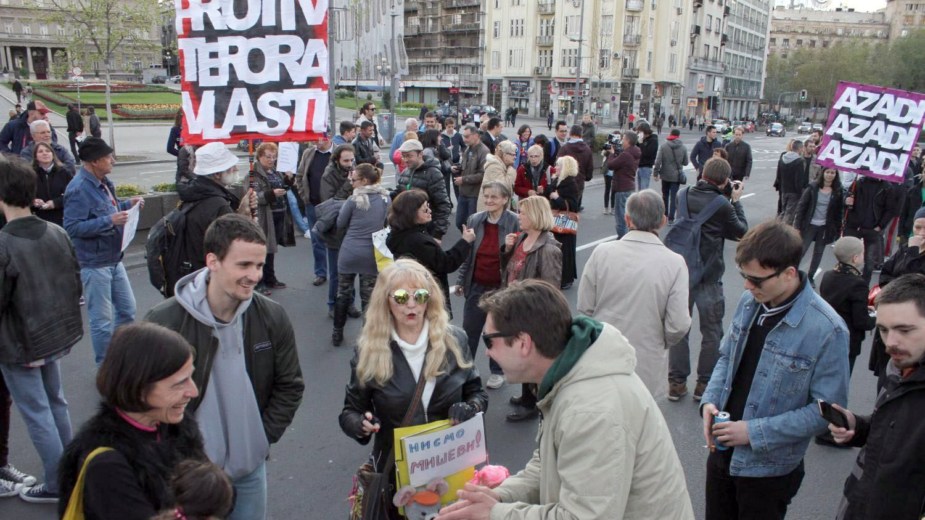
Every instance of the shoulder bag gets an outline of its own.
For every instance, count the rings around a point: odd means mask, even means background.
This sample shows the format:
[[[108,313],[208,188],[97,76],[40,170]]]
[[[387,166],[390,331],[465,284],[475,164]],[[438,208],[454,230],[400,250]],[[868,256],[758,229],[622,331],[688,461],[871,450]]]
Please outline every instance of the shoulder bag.
[[[350,505],[349,520],[393,520],[391,516],[393,510],[392,497],[395,491],[391,481],[395,466],[395,454],[391,448],[387,461],[381,472],[377,472],[375,467],[371,462],[367,462],[360,466],[353,479],[353,486],[349,499]],[[420,404],[426,380],[423,369],[416,386],[414,395],[399,428],[409,426]]]
[[[113,448],[107,447],[97,447],[89,453],[85,459],[78,476],[77,480],[69,498],[66,510],[61,520],[84,520],[84,489],[85,475],[88,467],[93,458],[102,453],[113,450]]]
[[[553,227],[551,231],[558,234],[564,234],[577,235],[580,218],[578,213],[569,210],[568,202],[566,202],[566,209],[564,210],[552,209],[553,219]]]

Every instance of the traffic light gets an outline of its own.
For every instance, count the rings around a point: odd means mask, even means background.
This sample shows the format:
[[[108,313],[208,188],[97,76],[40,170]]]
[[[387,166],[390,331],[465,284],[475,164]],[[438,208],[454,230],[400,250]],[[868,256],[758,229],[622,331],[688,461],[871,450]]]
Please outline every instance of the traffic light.
[[[807,91],[806,89],[802,89],[800,92],[800,98],[799,96],[800,101],[806,101],[808,96],[807,95]]]

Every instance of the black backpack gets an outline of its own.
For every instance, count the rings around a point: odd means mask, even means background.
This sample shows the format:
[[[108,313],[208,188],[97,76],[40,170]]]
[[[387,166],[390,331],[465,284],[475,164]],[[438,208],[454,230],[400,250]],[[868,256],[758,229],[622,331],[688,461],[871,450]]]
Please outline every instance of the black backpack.
[[[166,297],[173,296],[174,286],[179,279],[192,271],[192,265],[189,260],[185,240],[184,241],[187,213],[199,203],[195,202],[190,204],[183,204],[160,219],[149,231],[145,246],[147,264],[150,282],[154,287]]]
[[[687,203],[690,190],[689,186],[677,194],[678,217],[670,227],[665,237],[664,243],[670,249],[683,257],[688,268],[689,274],[689,285],[691,289],[699,284],[703,276],[704,266],[700,251],[701,227],[707,221],[722,207],[726,199],[722,196],[717,196],[695,216],[691,216]]]

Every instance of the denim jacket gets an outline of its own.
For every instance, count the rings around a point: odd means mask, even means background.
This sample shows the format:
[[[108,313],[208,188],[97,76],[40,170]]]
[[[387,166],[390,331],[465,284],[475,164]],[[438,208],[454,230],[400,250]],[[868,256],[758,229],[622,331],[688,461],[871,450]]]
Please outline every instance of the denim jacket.
[[[71,239],[81,268],[97,268],[114,266],[121,261],[123,232],[122,226],[113,226],[112,214],[130,209],[132,205],[131,200],[118,201],[113,184],[107,177],[101,182],[91,173],[82,167],[67,186],[64,196],[64,227]]]
[[[848,360],[848,333],[844,320],[805,282],[801,293],[783,319],[768,333],[742,416],[747,423],[750,446],[736,446],[730,465],[730,475],[742,477],[766,477],[786,475],[798,466],[812,437],[825,431],[827,422],[819,415],[816,399],[842,405],[846,404],[849,377]],[[702,400],[703,404],[712,403],[721,411],[727,405],[736,371],[743,352],[750,327],[761,306],[747,290],[741,297],[727,335],[720,346],[720,355]]]

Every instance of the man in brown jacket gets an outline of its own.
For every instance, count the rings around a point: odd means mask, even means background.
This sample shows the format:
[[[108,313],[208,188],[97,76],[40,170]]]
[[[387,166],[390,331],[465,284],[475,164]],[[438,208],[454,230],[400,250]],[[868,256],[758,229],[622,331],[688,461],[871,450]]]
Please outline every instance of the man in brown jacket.
[[[624,132],[622,139],[623,152],[614,155],[605,150],[607,168],[613,171],[613,189],[615,193],[614,212],[618,237],[622,238],[628,231],[624,216],[627,201],[629,197],[635,190],[636,185],[635,178],[642,151],[636,145],[639,136],[633,132]]]
[[[461,162],[459,166],[453,165],[454,184],[460,187],[456,219],[456,226],[461,230],[463,225],[467,222],[469,217],[476,212],[477,204],[484,175],[484,168],[489,149],[482,141],[478,130],[473,124],[468,124],[463,127],[462,132],[463,139],[466,149],[461,155]]]

